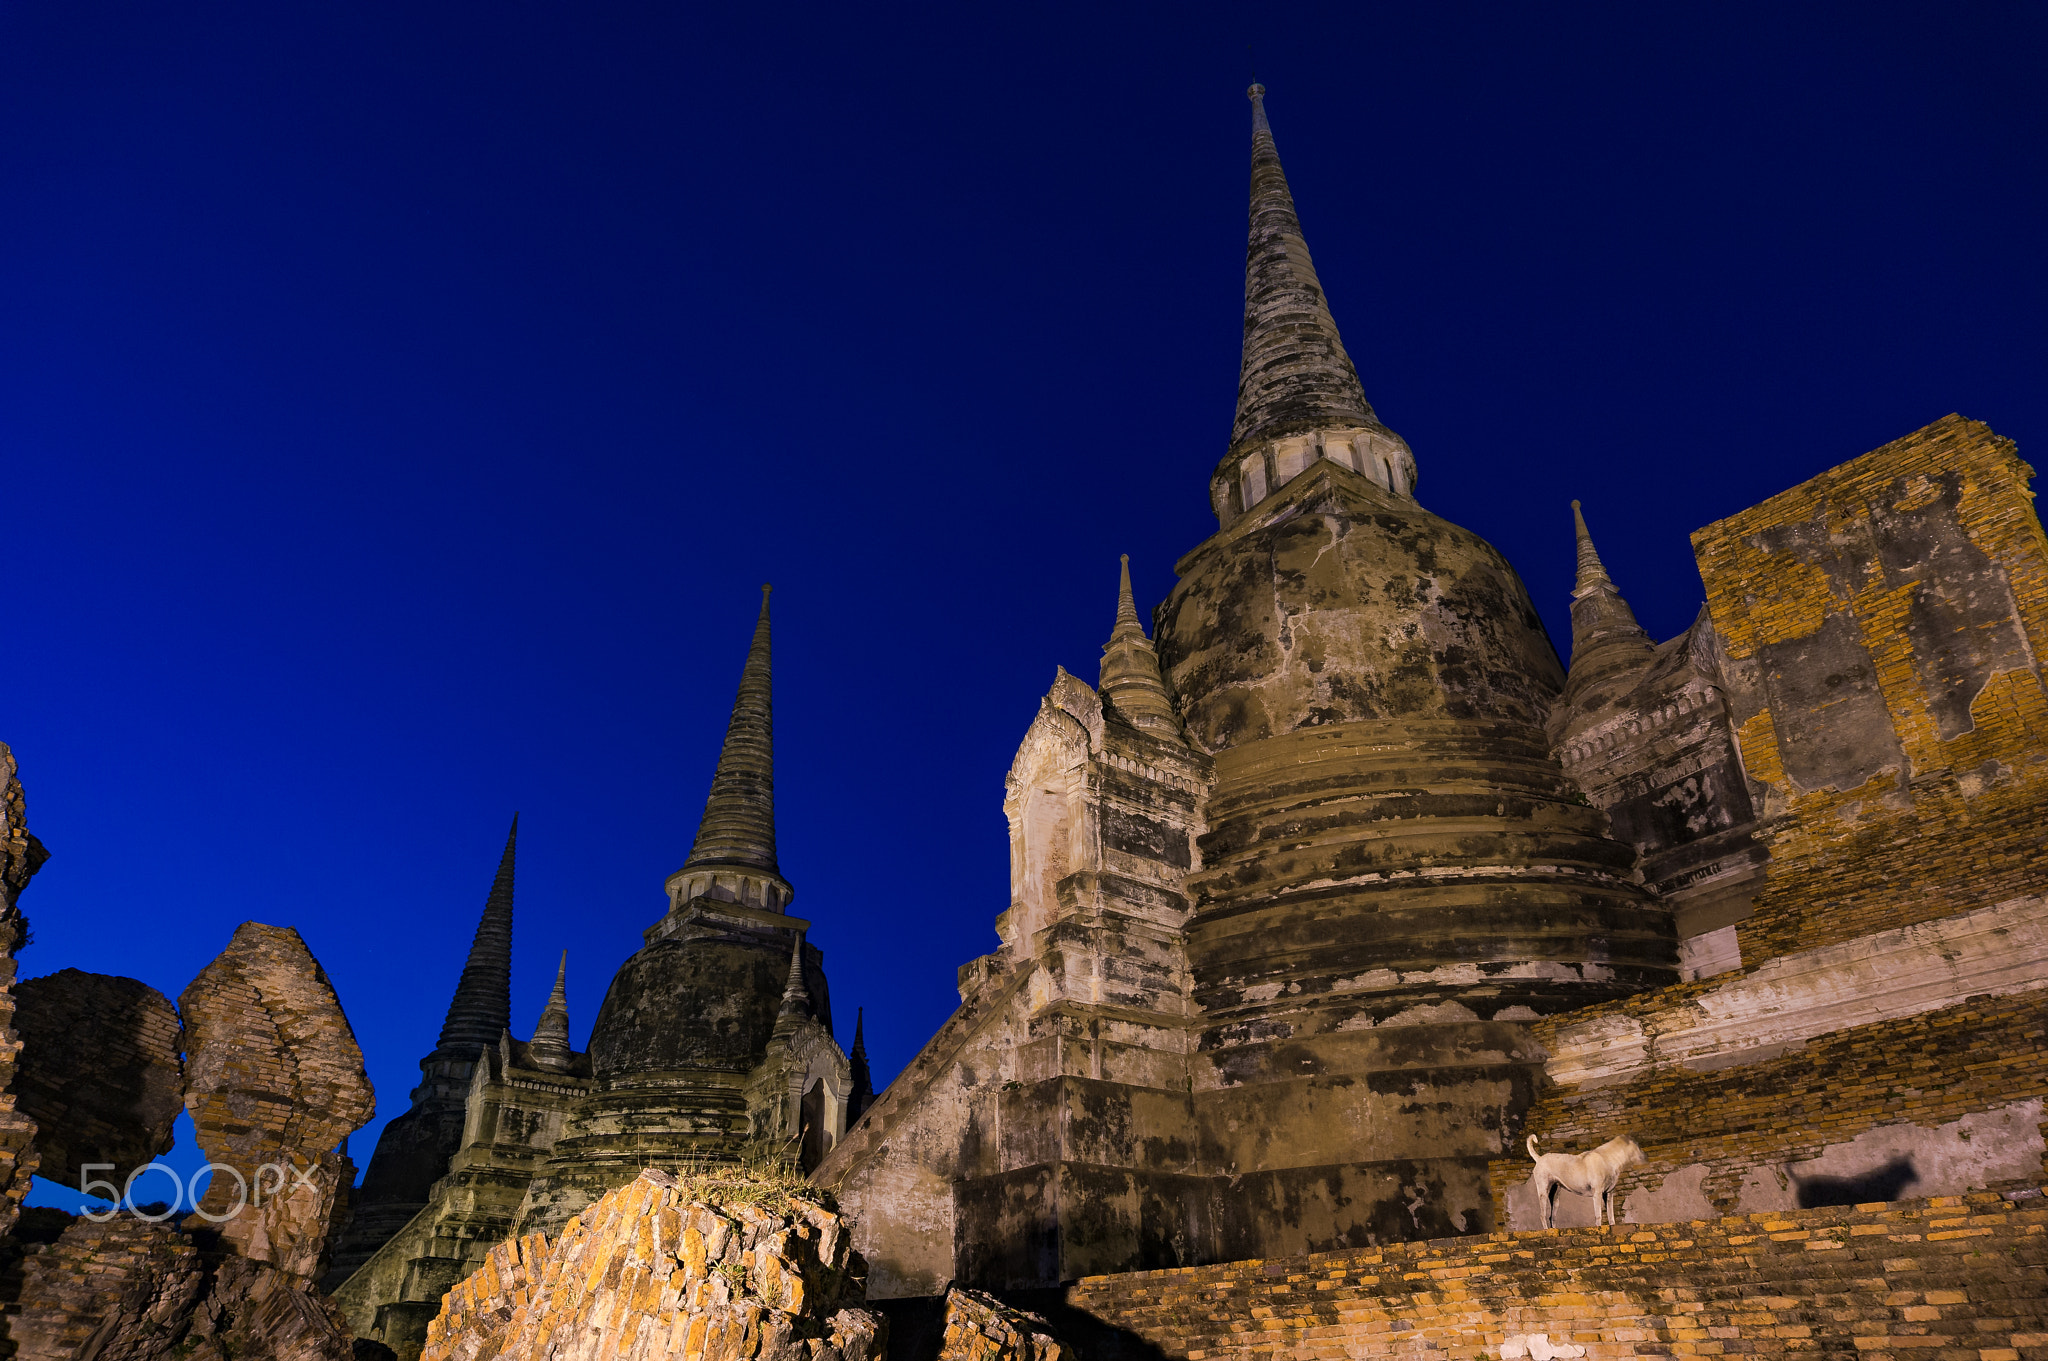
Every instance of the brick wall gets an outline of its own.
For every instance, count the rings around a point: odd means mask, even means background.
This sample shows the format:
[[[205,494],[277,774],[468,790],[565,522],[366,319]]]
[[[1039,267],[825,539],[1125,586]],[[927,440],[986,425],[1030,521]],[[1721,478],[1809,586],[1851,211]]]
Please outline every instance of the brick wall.
[[[1745,964],[1928,919],[2048,888],[2041,810],[2048,797],[2048,696],[2039,667],[2048,649],[2048,547],[2027,486],[2033,471],[2006,441],[1981,423],[1953,415],[1697,532],[1693,539],[1715,629],[1725,649],[1726,694],[1743,761],[1770,847],[1769,882],[1738,932]]]
[[[2048,1097],[2048,992],[2036,991],[2008,997],[1972,999],[1959,1005],[1816,1037],[1788,1053],[1702,1073],[1680,1064],[1655,1066],[1619,1081],[1587,1086],[1552,1085],[1530,1110],[1526,1126],[1546,1151],[1585,1151],[1619,1133],[1636,1137],[1649,1161],[1625,1174],[1616,1194],[1619,1204],[1685,1166],[1706,1168],[1697,1189],[1717,1213],[1744,1209],[1743,1196],[1764,1175],[1884,1126],[1912,1126],[1929,1134],[1973,1115]],[[1507,1194],[1530,1175],[1527,1157],[1513,1157],[1490,1165],[1498,1223],[1505,1223]],[[1658,993],[1607,1005],[1602,1011],[1647,1015],[1670,994]],[[1559,1024],[1586,1021],[1592,1009],[1532,1026],[1544,1041]],[[2034,1179],[2048,1175],[2048,1169],[2035,1166],[2009,1174]],[[1698,992],[1702,985],[1686,985],[1671,992]]]
[[[32,1248],[22,1263],[18,1301],[6,1306],[6,1335],[22,1358],[76,1357],[110,1317],[121,1314],[155,1319],[161,1333],[182,1314],[188,1314],[203,1288],[204,1274],[197,1248],[171,1225],[123,1213],[98,1224],[81,1217],[70,1223],[55,1242]]]
[[[1065,1303],[1115,1332],[1126,1355],[1288,1361],[1311,1358],[1490,1358],[1532,1353],[1525,1339],[1535,1333],[1592,1361],[1639,1356],[1680,1357],[1796,1352],[1887,1361],[2040,1361],[2048,1356],[2048,1211],[2037,1187],[2009,1193],[1735,1217],[1692,1223],[1489,1235],[1195,1268],[1087,1278],[1070,1289]]]

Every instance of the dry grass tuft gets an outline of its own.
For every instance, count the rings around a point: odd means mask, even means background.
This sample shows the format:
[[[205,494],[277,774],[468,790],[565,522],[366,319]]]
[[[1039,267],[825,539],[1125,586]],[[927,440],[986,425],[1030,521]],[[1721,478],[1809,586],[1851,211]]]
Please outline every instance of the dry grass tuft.
[[[807,1181],[793,1159],[751,1152],[737,1161],[685,1159],[661,1168],[675,1178],[679,1194],[686,1200],[701,1202],[715,1207],[756,1206],[772,1210],[788,1210],[798,1202],[817,1205],[837,1213],[838,1207],[830,1192]]]

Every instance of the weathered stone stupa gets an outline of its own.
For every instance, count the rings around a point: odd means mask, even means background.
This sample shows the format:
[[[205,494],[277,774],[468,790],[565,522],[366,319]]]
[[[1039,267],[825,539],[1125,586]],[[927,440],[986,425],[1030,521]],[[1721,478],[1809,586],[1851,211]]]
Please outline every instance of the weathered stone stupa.
[[[848,1059],[831,1037],[829,995],[820,951],[802,939],[809,923],[786,913],[795,891],[780,872],[775,849],[769,595],[764,586],[762,605],[704,814],[690,856],[666,883],[670,910],[643,933],[645,946],[618,969],[595,1023],[589,1051],[593,1081],[527,1194],[519,1232],[552,1231],[605,1192],[631,1181],[643,1167],[693,1159],[731,1159],[748,1145],[815,1163],[843,1130],[853,1086]]]
[[[1551,754],[1542,724],[1565,678],[1519,576],[1490,544],[1417,505],[1413,455],[1372,413],[1321,291],[1256,88],[1243,366],[1232,443],[1210,482],[1221,530],[1175,565],[1181,581],[1158,612],[1158,649],[1193,744],[1215,759],[1198,867],[1186,881],[1196,1127],[1211,1168],[1237,1184],[1215,1246],[1227,1257],[1355,1239],[1438,1235],[1480,1228],[1488,1215],[1484,1168],[1511,1113],[1529,1102],[1541,1061],[1515,1023],[1675,981],[1676,950],[1669,914],[1632,880],[1633,852],[1608,837],[1605,816],[1582,801]],[[1298,1237],[1266,1227],[1298,1206]]]
[[[702,820],[689,858],[667,881],[668,910],[614,977],[584,1054],[570,1047],[565,957],[530,1042],[506,1031],[512,862],[510,847],[445,1029],[406,1127],[380,1142],[378,1155],[406,1175],[381,1175],[374,1161],[363,1191],[398,1185],[422,1198],[373,1210],[376,1241],[336,1273],[335,1299],[360,1335],[387,1344],[405,1361],[417,1355],[446,1290],[476,1269],[494,1244],[537,1231],[554,1234],[576,1213],[650,1166],[737,1160],[750,1153],[816,1164],[871,1095],[857,1036],[858,1070],[833,1039],[822,954],[803,940],[808,921],[787,915],[794,891],[778,870],[774,819],[770,628],[766,591]],[[432,1119],[436,1139],[451,1127],[456,1138],[449,1151],[420,1132]],[[463,1054],[469,1064],[450,1102],[454,1065]],[[483,1021],[497,1027],[479,1044]]]
[[[1543,727],[1565,677],[1521,580],[1491,545],[1415,503],[1416,459],[1368,403],[1326,302],[1255,85],[1241,384],[1229,444],[1208,485],[1219,531],[1176,564],[1180,579],[1146,640],[1125,577],[1097,692],[1062,671],[1018,753],[1009,781],[1013,903],[997,923],[1003,949],[961,969],[962,1008],[816,1173],[860,1218],[877,1294],[926,1294],[947,1282],[1032,1287],[1104,1271],[1252,1257],[1486,1229],[1495,1219],[1486,1170],[1533,1097],[1543,1060],[1522,1023],[1676,981],[1677,945],[1670,913],[1633,879],[1634,856],[1564,776]]]

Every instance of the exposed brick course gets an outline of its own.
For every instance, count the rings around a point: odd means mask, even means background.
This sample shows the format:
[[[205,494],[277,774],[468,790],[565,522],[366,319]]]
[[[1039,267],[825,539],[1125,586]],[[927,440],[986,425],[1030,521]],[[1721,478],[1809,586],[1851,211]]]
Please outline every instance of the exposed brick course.
[[[1701,1222],[1498,1234],[1204,1267],[1086,1278],[1071,1289],[1067,1302],[1128,1335],[1132,1348],[1190,1361],[1401,1357],[1498,1358],[1509,1341],[1542,1333],[1551,1346],[1583,1347],[1587,1361],[1643,1356],[1698,1357],[1781,1354],[1939,1361],[2033,1361],[2048,1357],[2048,1201],[2029,1187],[2020,1192],[1741,1216]]]
[[[1684,1165],[1704,1163],[1711,1169],[1701,1188],[1718,1210],[1731,1210],[1745,1173],[1781,1167],[1882,1125],[1908,1122],[1928,1127],[2048,1094],[2048,992],[2038,991],[2007,997],[1974,999],[1961,1005],[1821,1036],[1786,1055],[1703,1073],[1678,1065],[1660,1066],[1628,1080],[1587,1087],[1552,1085],[1531,1109],[1526,1126],[1548,1150],[1584,1150],[1618,1133],[1631,1133],[1643,1145],[1648,1162],[1624,1175],[1616,1200]],[[1711,981],[1610,1003],[1600,1011],[1649,1017],[1710,985]],[[1495,1204],[1504,1207],[1507,1192],[1530,1174],[1527,1158],[1508,1158],[1491,1164]],[[1586,1021],[1586,1011],[1531,1026],[1545,1042],[1560,1025]]]
[[[184,990],[179,1001],[187,1026],[186,1104],[208,1157],[240,1174],[214,1174],[199,1210],[224,1219],[218,1230],[241,1253],[307,1279],[318,1276],[341,1186],[353,1184],[354,1165],[334,1148],[374,1112],[374,1096],[356,1040],[331,985],[295,930],[250,922],[238,927],[227,948]]]
[[[104,1361],[352,1361],[352,1339],[340,1315],[308,1284],[267,1264],[218,1252],[218,1243],[182,1233],[170,1225],[123,1213],[99,1223],[80,1217],[54,1243],[32,1248],[21,1266],[21,1302],[7,1311],[6,1337],[23,1361],[76,1357]]]

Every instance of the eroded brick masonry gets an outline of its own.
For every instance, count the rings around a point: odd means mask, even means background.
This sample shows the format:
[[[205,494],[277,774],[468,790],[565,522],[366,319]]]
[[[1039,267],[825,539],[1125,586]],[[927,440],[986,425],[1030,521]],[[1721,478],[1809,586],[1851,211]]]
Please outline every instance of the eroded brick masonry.
[[[1985,1194],[1722,1218],[1710,1222],[1492,1235],[1082,1280],[1069,1294],[1070,1304],[1100,1320],[1100,1350],[1202,1361],[1307,1361],[1434,1357],[1457,1361],[1550,1354],[1601,1359],[1779,1354],[2012,1361],[2048,1353],[2048,1304],[2040,1285],[2048,1259],[2048,1213],[2037,1187],[2011,1195]]]

